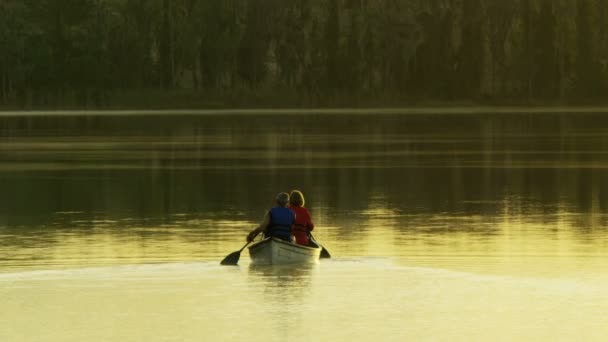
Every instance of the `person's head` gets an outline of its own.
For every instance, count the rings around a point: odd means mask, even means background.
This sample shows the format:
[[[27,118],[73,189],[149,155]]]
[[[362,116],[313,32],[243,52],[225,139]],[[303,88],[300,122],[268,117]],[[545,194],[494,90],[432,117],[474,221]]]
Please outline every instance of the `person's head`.
[[[297,190],[292,190],[290,194],[290,204],[296,206],[304,206],[305,202],[304,196],[301,191]]]
[[[290,201],[289,194],[288,194],[284,192],[280,192],[276,197],[276,203],[278,206],[285,207],[289,202]]]

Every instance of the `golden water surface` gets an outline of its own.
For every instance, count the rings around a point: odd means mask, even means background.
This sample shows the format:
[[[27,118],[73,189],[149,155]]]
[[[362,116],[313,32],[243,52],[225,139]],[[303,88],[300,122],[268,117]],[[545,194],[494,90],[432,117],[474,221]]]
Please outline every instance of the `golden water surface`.
[[[128,115],[56,114],[2,117],[0,126],[0,341],[489,341],[603,341],[608,335],[608,178],[608,121],[603,113],[544,112],[540,113],[404,113],[365,113],[261,113],[242,115],[235,113]],[[244,237],[261,219],[277,192],[301,188],[316,225],[314,235],[333,256],[309,267],[252,266],[245,249],[237,266],[219,266],[220,259],[244,246]]]

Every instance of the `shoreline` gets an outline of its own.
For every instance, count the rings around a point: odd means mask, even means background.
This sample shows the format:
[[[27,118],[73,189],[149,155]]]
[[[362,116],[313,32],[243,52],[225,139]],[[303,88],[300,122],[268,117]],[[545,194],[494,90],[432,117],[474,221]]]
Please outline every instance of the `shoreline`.
[[[64,116],[79,116],[83,115],[98,116],[161,116],[169,115],[186,116],[242,115],[274,115],[278,114],[291,115],[321,114],[326,115],[368,115],[372,114],[385,115],[409,115],[432,114],[456,114],[460,115],[469,114],[473,115],[480,114],[565,114],[588,113],[601,113],[608,112],[608,105],[600,106],[558,106],[554,105],[538,106],[517,106],[513,105],[495,106],[464,106],[436,105],[434,106],[387,107],[375,107],[337,108],[333,107],[303,108],[250,108],[184,109],[178,108],[172,109],[82,109],[18,110],[0,110],[0,117],[31,116],[47,116],[51,115]]]
[[[494,109],[502,111],[518,111],[531,110],[538,111],[538,108],[570,108],[588,110],[592,108],[608,108],[608,103],[604,98],[569,99],[563,98],[539,99],[478,97],[454,99],[389,92],[365,92],[325,91],[299,92],[286,89],[265,88],[248,90],[237,88],[235,89],[180,89],[164,90],[160,89],[118,90],[92,90],[82,93],[68,92],[61,94],[29,94],[25,96],[0,99],[0,112],[72,112],[77,111],[114,112],[168,111],[195,112],[246,112],[276,110],[287,112],[317,112],[322,111],[326,113],[348,110],[352,112],[373,110],[387,112],[425,112],[431,110],[459,112]]]

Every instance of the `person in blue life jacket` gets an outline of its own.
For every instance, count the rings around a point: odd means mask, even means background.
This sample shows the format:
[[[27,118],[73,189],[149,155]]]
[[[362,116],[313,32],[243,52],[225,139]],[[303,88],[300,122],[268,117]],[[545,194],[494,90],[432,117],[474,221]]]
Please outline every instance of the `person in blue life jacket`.
[[[288,208],[289,200],[289,194],[282,192],[276,196],[276,205],[266,213],[261,224],[247,235],[247,241],[251,242],[260,232],[264,232],[265,237],[275,237],[286,241],[293,242],[292,228],[295,221],[295,214],[292,210]]]

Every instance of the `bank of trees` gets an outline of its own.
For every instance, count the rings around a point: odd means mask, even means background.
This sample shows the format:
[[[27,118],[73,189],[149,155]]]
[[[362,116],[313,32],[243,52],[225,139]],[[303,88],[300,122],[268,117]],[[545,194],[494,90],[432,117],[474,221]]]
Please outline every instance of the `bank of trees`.
[[[330,104],[335,101],[362,99],[400,103],[422,101],[556,102],[601,100],[608,92],[608,3],[600,0],[268,0],[0,0],[0,104],[19,106],[111,106],[117,94],[189,92],[200,98],[221,98],[226,106],[257,94],[267,94],[267,102],[291,94],[299,105]]]

